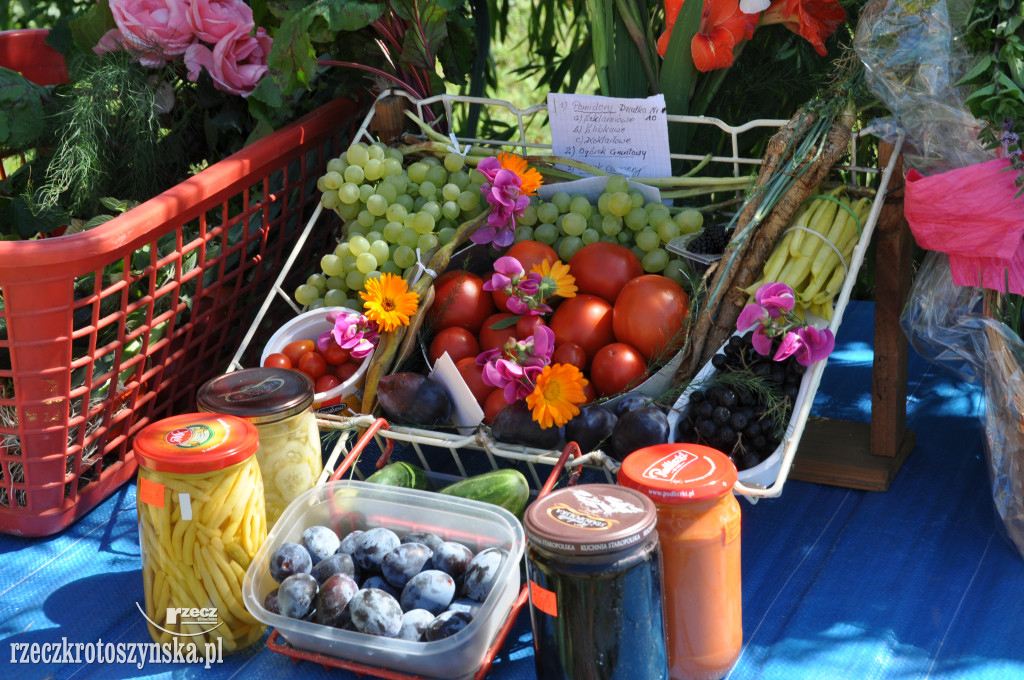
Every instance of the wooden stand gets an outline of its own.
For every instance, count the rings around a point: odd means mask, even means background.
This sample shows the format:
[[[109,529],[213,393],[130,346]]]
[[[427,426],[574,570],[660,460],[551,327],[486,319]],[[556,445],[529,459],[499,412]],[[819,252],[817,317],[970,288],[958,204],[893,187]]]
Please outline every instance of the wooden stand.
[[[912,267],[912,238],[903,213],[903,175],[901,159],[897,159],[876,228],[876,264],[874,352],[872,383],[871,424],[816,418],[808,418],[789,477],[793,479],[867,490],[885,491],[916,443],[916,434],[906,429],[906,411],[908,342],[898,321],[910,288]],[[879,167],[886,167],[894,147],[884,142],[879,144]]]

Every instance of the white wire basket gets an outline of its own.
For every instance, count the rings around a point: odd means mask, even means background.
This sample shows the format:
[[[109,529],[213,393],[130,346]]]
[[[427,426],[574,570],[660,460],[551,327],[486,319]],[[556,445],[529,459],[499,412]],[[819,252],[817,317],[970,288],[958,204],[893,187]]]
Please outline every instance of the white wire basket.
[[[466,435],[393,425],[375,436],[382,451],[389,439],[402,451],[391,460],[403,459],[423,467],[432,477],[440,480],[464,478],[489,469],[516,467],[523,472],[536,492],[560,459],[562,450],[543,450],[496,442],[485,425]],[[420,100],[401,90],[384,91],[378,100],[391,96],[405,97],[411,110],[424,121],[429,119],[441,129],[455,128],[459,120],[464,120],[471,106],[485,107],[492,118],[504,119],[515,133],[508,141],[452,135],[453,144],[481,146],[528,155],[549,152],[552,147],[544,125],[535,130],[531,122],[546,112],[546,103],[520,109],[508,101],[446,94]],[[903,139],[898,139],[888,164],[883,169],[860,164],[868,154],[863,148],[867,138],[865,132],[856,132],[851,143],[849,164],[841,166],[851,187],[874,193],[873,204],[854,251],[828,328],[837,335],[860,268],[863,264],[884,200],[884,193],[898,159]],[[804,396],[793,411],[769,484],[762,474],[758,483],[738,481],[733,490],[751,500],[781,496],[828,360],[817,361],[806,373],[800,390]],[[707,158],[698,155],[671,153],[671,159],[729,166],[734,177],[750,175],[762,160],[740,156],[740,136],[749,132],[776,129],[786,124],[787,120],[759,119],[734,126],[712,117],[668,115],[668,125],[699,125],[710,134],[720,134],[731,153]],[[281,286],[298,257],[302,253],[319,214],[319,208],[306,226],[235,355],[229,370],[241,368],[240,360],[271,304],[288,304],[299,314],[301,310]],[[592,480],[614,482],[619,463],[599,450],[567,462],[566,468],[584,467]],[[321,481],[327,479],[352,442],[351,436],[344,432],[331,449]],[[372,106],[351,141],[374,142],[371,127],[375,114]],[[368,415],[347,419],[352,428],[366,428],[376,419]],[[354,477],[362,479],[371,472],[366,467],[353,469]]]

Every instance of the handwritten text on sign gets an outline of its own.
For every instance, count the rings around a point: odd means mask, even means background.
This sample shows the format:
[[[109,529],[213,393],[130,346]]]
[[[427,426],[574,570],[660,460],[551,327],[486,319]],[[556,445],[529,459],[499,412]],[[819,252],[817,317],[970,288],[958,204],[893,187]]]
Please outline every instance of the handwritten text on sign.
[[[666,177],[671,175],[671,167],[665,102],[663,94],[641,99],[548,93],[548,105],[554,154],[591,164],[606,172],[623,174],[629,177]]]

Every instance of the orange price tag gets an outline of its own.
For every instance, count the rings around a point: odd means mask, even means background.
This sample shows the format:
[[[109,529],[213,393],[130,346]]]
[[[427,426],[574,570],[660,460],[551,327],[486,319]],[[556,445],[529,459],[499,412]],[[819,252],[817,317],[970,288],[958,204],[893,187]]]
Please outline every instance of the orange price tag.
[[[723,542],[726,546],[740,537],[741,527],[740,516],[737,512],[735,516],[727,520],[723,528]]]
[[[165,508],[164,497],[165,485],[152,481],[144,477],[140,477],[140,483],[138,493],[138,499],[142,502],[158,508]]]
[[[555,593],[542,587],[530,580],[530,598],[534,607],[547,614],[554,617],[558,617],[557,606],[557,598]]]

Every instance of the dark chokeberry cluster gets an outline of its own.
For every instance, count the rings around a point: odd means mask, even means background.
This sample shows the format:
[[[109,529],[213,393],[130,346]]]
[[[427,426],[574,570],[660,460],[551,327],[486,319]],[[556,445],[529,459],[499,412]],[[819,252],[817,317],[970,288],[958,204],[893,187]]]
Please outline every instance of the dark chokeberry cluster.
[[[786,423],[791,415],[805,369],[791,357],[781,362],[772,361],[777,345],[767,357],[755,352],[751,342],[752,332],[742,336],[733,335],[723,350],[711,359],[716,372],[709,384],[691,392],[688,404],[679,422],[677,440],[704,444],[729,454],[739,471],[754,467],[772,454],[785,434],[779,423]]]
[[[723,253],[731,236],[731,232],[727,232],[724,224],[720,223],[709,223],[705,225],[704,230],[686,247],[689,252],[701,254],[719,254]]]

